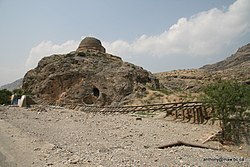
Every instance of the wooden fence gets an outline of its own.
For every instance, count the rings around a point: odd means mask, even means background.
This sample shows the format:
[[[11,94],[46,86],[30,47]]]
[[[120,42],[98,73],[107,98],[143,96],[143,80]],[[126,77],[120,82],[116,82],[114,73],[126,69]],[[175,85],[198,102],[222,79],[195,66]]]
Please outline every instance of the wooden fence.
[[[198,123],[198,124],[206,122],[210,117],[211,119],[211,112],[213,112],[213,108],[208,106],[207,104],[200,102],[181,102],[177,103],[173,103],[153,104],[149,105],[127,106],[119,106],[113,107],[109,106],[105,106],[99,107],[101,106],[85,105],[79,105],[72,107],[75,109],[80,110],[86,112],[92,112],[113,113],[132,113],[139,112],[152,113],[157,111],[166,112],[166,116],[173,116],[175,120],[176,119],[186,120],[188,122]]]
[[[86,112],[111,113],[109,114],[116,113],[122,113],[120,114],[133,113],[148,114],[156,112],[165,112],[167,117],[171,117],[175,120],[178,120],[182,122],[186,122],[200,124],[204,124],[208,122],[212,115],[215,110],[212,106],[206,103],[200,102],[180,102],[176,103],[172,103],[154,104],[149,105],[127,106],[118,106],[114,107],[110,106],[105,106],[99,107],[101,106],[87,105],[65,105],[70,106],[69,108]],[[235,134],[231,136],[234,140],[241,141],[243,138],[250,145],[250,120],[230,119],[230,127]]]

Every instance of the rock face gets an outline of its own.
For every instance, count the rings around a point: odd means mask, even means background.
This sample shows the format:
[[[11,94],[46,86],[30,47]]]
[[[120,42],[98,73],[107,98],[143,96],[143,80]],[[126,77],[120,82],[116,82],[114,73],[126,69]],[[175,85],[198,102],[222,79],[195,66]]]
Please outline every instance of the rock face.
[[[81,43],[77,51],[61,55],[54,55],[41,59],[36,68],[27,72],[24,77],[23,82],[23,89],[27,91],[31,92],[44,102],[52,104],[87,104],[108,105],[112,104],[114,105],[121,102],[125,99],[136,93],[136,92],[145,91],[147,86],[158,88],[159,84],[158,80],[149,72],[140,67],[127,62],[123,62],[121,58],[110,54],[104,53],[105,49],[101,47],[101,43],[99,40],[92,38],[85,38]],[[87,46],[86,41],[91,41]]]
[[[162,87],[168,90],[173,92],[184,91],[199,92],[204,83],[209,83],[215,80],[216,78],[217,77],[213,75],[212,72],[208,72],[204,70],[192,69],[188,70],[176,70],[167,72],[163,72],[154,74],[159,80]]]

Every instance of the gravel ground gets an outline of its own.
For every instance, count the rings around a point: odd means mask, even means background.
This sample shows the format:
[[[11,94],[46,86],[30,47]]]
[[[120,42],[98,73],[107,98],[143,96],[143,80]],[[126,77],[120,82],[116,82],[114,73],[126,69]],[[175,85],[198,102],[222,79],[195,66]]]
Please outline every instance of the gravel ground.
[[[0,107],[0,166],[12,167],[13,166],[49,166],[68,167],[88,166],[92,167],[143,166],[147,167],[188,166],[250,166],[250,149],[249,145],[235,146],[225,146],[220,150],[205,149],[185,146],[179,146],[163,149],[156,148],[179,140],[202,145],[200,144],[209,136],[219,130],[218,126],[209,124],[201,125],[174,121],[170,118],[163,118],[165,113],[156,113],[155,115],[133,114],[122,114],[116,113],[112,114],[88,113],[60,108],[52,107],[27,109],[12,107]],[[220,143],[212,141],[204,145],[216,148],[222,148]]]

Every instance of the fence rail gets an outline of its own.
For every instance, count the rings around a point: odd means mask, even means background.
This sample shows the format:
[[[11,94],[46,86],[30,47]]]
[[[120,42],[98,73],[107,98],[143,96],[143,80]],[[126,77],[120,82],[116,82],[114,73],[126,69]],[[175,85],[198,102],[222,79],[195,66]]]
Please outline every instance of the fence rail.
[[[181,102],[177,103],[172,103],[152,104],[148,105],[128,106],[115,106],[117,107],[109,106],[104,106],[82,105],[76,105],[72,107],[72,108],[86,112],[92,112],[113,113],[117,113],[115,112],[124,113],[146,112],[155,112],[157,111],[166,112],[166,116],[173,116],[175,120],[176,119],[187,120],[187,122],[191,122],[192,119],[193,123],[198,123],[198,124],[206,122],[211,116],[211,111],[212,113],[214,109],[212,107],[205,103],[199,102]]]

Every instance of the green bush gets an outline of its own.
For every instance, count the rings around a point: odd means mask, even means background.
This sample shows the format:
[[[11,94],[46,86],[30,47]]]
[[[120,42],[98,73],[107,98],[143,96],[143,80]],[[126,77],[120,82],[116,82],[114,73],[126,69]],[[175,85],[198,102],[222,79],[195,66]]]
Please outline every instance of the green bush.
[[[18,96],[22,96],[24,93],[23,89],[14,89],[13,91],[13,95],[14,94]]]
[[[24,89],[14,89],[13,92],[13,94],[18,95],[16,96],[21,97],[23,95],[33,95],[31,92],[23,90]]]
[[[245,120],[249,120],[249,115],[246,114],[246,112],[249,108],[250,104],[250,86],[246,84],[233,81],[220,81],[211,85],[206,86],[203,90],[204,94],[202,98],[204,102],[208,103],[215,108],[212,118],[220,120],[220,124],[222,129],[222,140],[231,140],[235,139],[238,140],[241,132],[240,129],[242,129],[241,122]]]
[[[4,90],[0,90],[0,104],[10,104],[11,100],[11,98],[12,92],[6,89],[2,89]]]

